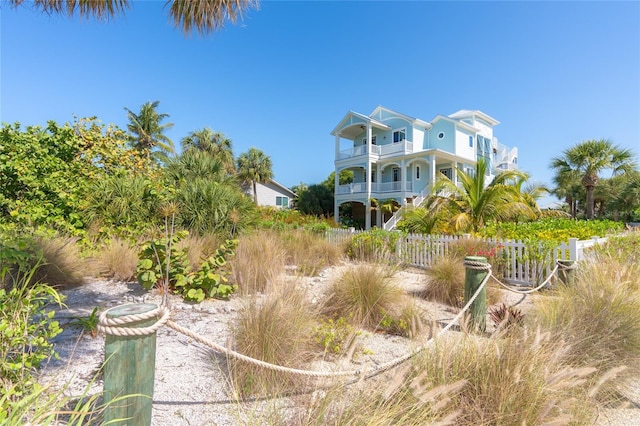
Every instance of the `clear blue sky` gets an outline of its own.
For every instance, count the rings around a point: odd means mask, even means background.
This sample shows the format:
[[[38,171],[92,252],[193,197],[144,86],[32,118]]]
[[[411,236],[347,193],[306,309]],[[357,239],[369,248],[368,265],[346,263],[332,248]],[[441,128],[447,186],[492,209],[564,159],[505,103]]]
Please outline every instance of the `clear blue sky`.
[[[73,121],[73,117],[93,116],[126,128],[126,107],[136,112],[144,102],[160,100],[159,112],[168,113],[175,127],[167,134],[177,144],[190,132],[207,126],[232,138],[235,156],[255,145],[272,158],[276,180],[286,185],[319,183],[333,171],[334,139],[329,133],[349,110],[369,114],[378,104],[428,121],[438,114],[448,115],[460,109],[479,109],[500,121],[494,132],[503,144],[519,147],[519,166],[540,182],[550,182],[549,159],[584,139],[607,138],[640,154],[640,2],[262,2],[260,9],[250,11],[243,22],[208,36],[185,36],[171,25],[162,1],[135,2],[126,14],[106,22],[41,14],[25,6],[14,10],[1,4],[1,121],[26,125]]]

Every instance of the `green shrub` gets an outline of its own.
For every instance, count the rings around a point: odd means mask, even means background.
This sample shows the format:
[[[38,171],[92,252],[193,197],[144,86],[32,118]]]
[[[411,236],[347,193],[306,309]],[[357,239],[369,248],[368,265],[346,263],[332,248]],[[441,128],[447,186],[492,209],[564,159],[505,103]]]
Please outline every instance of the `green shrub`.
[[[339,355],[343,354],[353,343],[356,336],[361,333],[344,317],[340,317],[336,319],[330,318],[321,319],[320,324],[313,329],[314,340],[319,344],[325,353]]]
[[[353,237],[347,250],[347,254],[351,259],[363,261],[392,261],[396,250],[396,244],[402,233],[387,231],[380,229],[373,230],[357,234]]]
[[[4,274],[0,276],[3,282],[7,279],[10,289],[0,289],[0,388],[5,392],[12,388],[12,394],[17,397],[21,396],[23,391],[29,392],[34,386],[33,374],[42,361],[56,355],[51,339],[59,334],[62,330],[57,321],[53,320],[54,310],[47,310],[48,303],[53,302],[62,306],[62,298],[51,286],[39,283],[33,284],[34,269],[25,274],[19,273],[8,279]]]
[[[186,300],[200,302],[206,298],[226,298],[235,291],[236,287],[228,283],[227,258],[233,255],[237,242],[236,240],[228,240],[218,248],[214,254],[203,260],[197,270],[192,270],[187,253],[187,248],[178,249],[178,242],[187,235],[187,231],[181,231],[161,239],[156,239],[148,242],[143,246],[139,256],[137,271],[137,280],[144,288],[150,289],[157,285],[166,291],[170,290],[180,295]]]
[[[559,242],[566,241],[570,238],[577,238],[581,240],[589,239],[595,236],[603,237],[611,234],[615,234],[621,232],[624,226],[622,223],[608,220],[575,220],[564,218],[547,218],[531,222],[520,223],[508,222],[500,222],[487,224],[480,232],[481,237],[493,237],[516,240],[521,239],[526,239]]]

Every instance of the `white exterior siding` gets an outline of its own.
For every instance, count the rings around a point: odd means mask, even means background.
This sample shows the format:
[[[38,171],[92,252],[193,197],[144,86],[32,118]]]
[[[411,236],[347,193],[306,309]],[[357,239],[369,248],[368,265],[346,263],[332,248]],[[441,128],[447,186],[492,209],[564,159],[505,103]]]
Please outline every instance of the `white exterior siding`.
[[[467,160],[476,161],[476,153],[475,146],[477,142],[475,136],[467,132],[463,131],[459,129],[456,129],[455,136],[455,142],[456,144],[455,149],[456,155],[463,158]],[[473,147],[469,147],[469,139],[470,135],[473,139]]]
[[[266,184],[256,183],[256,189],[258,201],[258,205],[263,206],[271,206],[281,208],[290,208],[292,205],[292,201],[295,196],[295,193],[280,185],[272,181]],[[248,191],[249,195],[253,196],[253,190],[250,184]],[[285,205],[282,204],[284,200]],[[278,203],[280,200],[280,206]],[[283,198],[286,197],[286,200]]]

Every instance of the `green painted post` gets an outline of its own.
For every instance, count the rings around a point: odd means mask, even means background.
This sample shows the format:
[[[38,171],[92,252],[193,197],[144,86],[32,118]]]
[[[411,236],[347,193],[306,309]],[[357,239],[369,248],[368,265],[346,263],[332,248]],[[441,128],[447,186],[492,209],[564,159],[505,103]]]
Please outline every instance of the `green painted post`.
[[[470,306],[467,316],[470,330],[484,332],[486,329],[486,285],[474,301]],[[485,278],[488,272],[487,270],[479,270],[466,267],[465,278],[465,283],[464,302],[467,303],[475,293]],[[487,264],[487,257],[475,256],[466,256],[465,261],[475,262]]]
[[[104,399],[106,407],[104,414],[104,423],[123,426],[150,426],[151,420],[155,365],[156,343],[156,333],[143,336],[119,336],[107,334],[105,341],[104,387]],[[137,315],[146,313],[158,308],[156,304],[128,304],[111,309],[107,314],[107,318],[117,318],[129,315]],[[131,323],[121,326],[128,328],[147,327],[153,325],[157,321],[156,317],[145,320]],[[122,399],[116,399],[126,395],[136,395]]]
[[[575,281],[575,270],[576,272],[575,263],[577,263],[573,260],[558,260],[558,277],[561,282],[566,285],[573,285]]]

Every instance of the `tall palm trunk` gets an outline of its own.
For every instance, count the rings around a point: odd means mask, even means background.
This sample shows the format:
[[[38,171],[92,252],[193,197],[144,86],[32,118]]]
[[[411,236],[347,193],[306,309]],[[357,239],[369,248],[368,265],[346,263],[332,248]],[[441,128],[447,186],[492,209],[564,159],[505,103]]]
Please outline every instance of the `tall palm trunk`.
[[[253,181],[252,182],[254,198],[255,205],[258,206],[257,189],[257,185],[255,180]]]
[[[595,202],[594,198],[595,190],[598,180],[598,176],[593,173],[586,173],[582,179],[582,183],[586,190],[586,204],[585,211],[587,219],[593,219],[594,215],[594,208]]]

